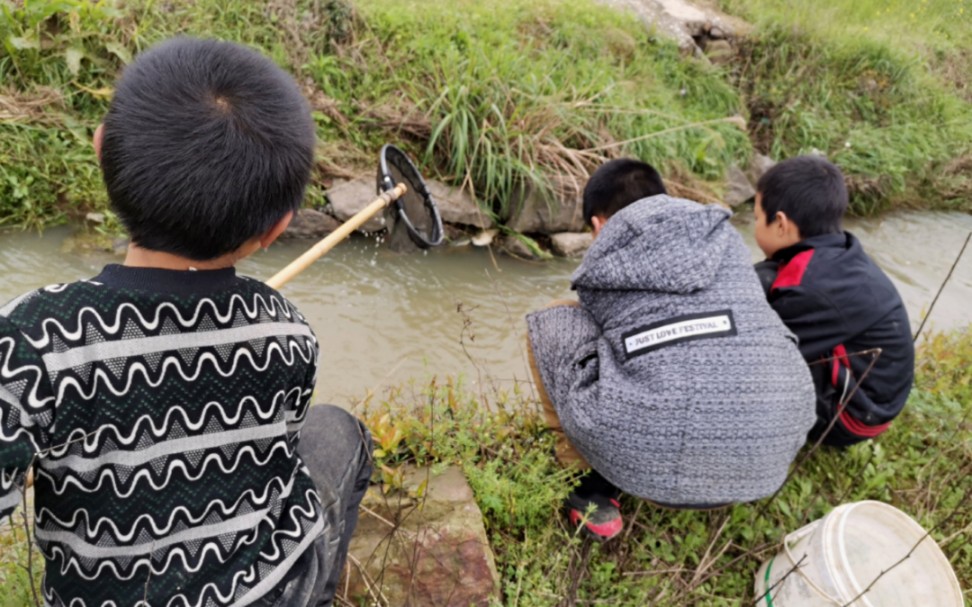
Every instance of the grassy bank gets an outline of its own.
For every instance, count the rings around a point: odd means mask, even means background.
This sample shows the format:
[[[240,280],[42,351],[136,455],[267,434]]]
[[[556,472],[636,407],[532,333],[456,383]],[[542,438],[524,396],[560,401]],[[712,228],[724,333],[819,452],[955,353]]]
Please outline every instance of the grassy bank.
[[[897,206],[937,207],[969,210],[972,197],[972,89],[972,33],[968,27],[972,12],[971,0],[925,0],[917,3],[900,0],[831,0],[825,3],[765,0],[721,0],[722,7],[751,21],[757,32],[743,44],[731,74],[749,109],[751,135],[755,145],[779,158],[817,149],[823,151],[847,172],[858,212],[867,213]]]
[[[898,507],[929,529],[950,560],[968,597],[972,584],[972,547],[967,540],[972,530],[972,384],[968,370],[972,363],[972,332],[931,337],[919,353],[916,385],[908,406],[889,431],[876,441],[858,445],[845,452],[803,449],[793,474],[775,499],[708,512],[660,510],[627,496],[622,501],[627,528],[621,538],[603,546],[584,543],[564,524],[557,510],[570,487],[569,475],[554,462],[551,437],[543,429],[536,400],[527,392],[475,394],[454,381],[436,381],[420,386],[405,386],[367,404],[364,417],[376,439],[376,459],[385,482],[394,483],[400,466],[406,463],[437,466],[455,463],[463,468],[482,511],[501,578],[502,606],[642,605],[751,605],[754,574],[762,562],[777,553],[783,535],[821,517],[838,504],[872,498]],[[27,552],[23,529],[0,533],[0,604],[19,607],[32,603],[26,568]],[[34,580],[40,580],[35,560]]]
[[[797,461],[807,456],[776,498],[714,512],[669,511],[653,508],[634,498],[622,499],[628,527],[620,540],[602,546],[583,543],[565,527],[557,511],[570,486],[565,473],[553,462],[551,441],[540,423],[535,401],[524,393],[487,397],[494,412],[484,411],[482,395],[471,395],[451,383],[435,384],[417,393],[395,392],[370,417],[387,476],[403,461],[431,464],[445,462],[462,465],[484,514],[502,579],[503,606],[591,605],[752,605],[754,574],[762,562],[777,553],[782,536],[822,516],[839,503],[869,499],[888,502],[912,516],[927,529],[946,552],[967,594],[972,587],[972,546],[966,541],[972,531],[972,384],[967,369],[972,363],[972,333],[934,336],[920,352],[916,386],[906,410],[882,438],[841,452],[805,447]],[[416,416],[402,411],[411,407],[419,407]]]
[[[276,0],[266,3],[214,0],[192,2],[33,0],[3,3],[0,11],[0,224],[39,226],[103,209],[106,203],[89,140],[110,98],[112,81],[131,56],[156,41],[180,33],[221,37],[257,46],[297,76],[313,106],[321,138],[320,161],[310,202],[317,205],[332,178],[372,168],[375,150],[387,140],[402,143],[420,158],[429,173],[470,189],[485,207],[502,217],[514,192],[525,184],[549,185],[550,176],[564,177],[559,187],[576,187],[592,166],[613,155],[636,155],[666,168],[667,177],[692,188],[710,191],[731,163],[745,164],[754,147],[781,157],[817,149],[828,153],[846,169],[853,185],[855,211],[867,212],[898,205],[970,209],[972,113],[966,72],[972,44],[952,11],[968,9],[969,0],[923,2],[919,10],[941,14],[926,33],[949,41],[925,49],[923,30],[902,28],[915,8],[903,3],[853,3],[867,8],[811,15],[760,0],[724,0],[725,8],[754,20],[759,28],[725,69],[680,54],[673,44],[650,34],[632,17],[616,14],[587,0],[509,0],[488,4],[465,0],[358,0],[353,6],[338,0]]]

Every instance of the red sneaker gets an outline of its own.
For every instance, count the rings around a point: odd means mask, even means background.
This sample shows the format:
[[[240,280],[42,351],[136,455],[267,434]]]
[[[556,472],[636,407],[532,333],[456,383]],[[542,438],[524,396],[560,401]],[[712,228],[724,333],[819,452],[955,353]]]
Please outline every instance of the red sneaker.
[[[575,528],[580,527],[583,535],[596,541],[605,542],[617,536],[623,528],[623,524],[619,502],[615,499],[598,494],[580,495],[572,492],[568,496],[565,503],[568,520],[571,526]]]

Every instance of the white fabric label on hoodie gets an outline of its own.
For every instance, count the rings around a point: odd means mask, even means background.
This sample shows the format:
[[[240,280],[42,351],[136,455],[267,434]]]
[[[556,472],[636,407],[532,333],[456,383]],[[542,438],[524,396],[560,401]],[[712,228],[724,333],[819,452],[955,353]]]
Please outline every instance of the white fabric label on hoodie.
[[[694,340],[737,335],[736,328],[731,310],[721,310],[712,312],[682,316],[668,319],[645,326],[626,333],[622,337],[625,353],[629,359],[665,346]]]

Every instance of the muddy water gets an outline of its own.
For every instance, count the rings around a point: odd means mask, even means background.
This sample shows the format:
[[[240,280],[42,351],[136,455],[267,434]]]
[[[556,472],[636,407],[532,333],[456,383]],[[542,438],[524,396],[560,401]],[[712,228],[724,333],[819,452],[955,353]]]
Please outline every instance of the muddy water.
[[[360,400],[370,391],[380,397],[388,386],[425,382],[432,376],[463,374],[470,386],[507,386],[528,380],[523,342],[524,314],[554,298],[571,297],[568,280],[577,262],[561,260],[543,263],[518,261],[473,248],[441,249],[429,253],[401,256],[386,250],[372,240],[362,237],[353,239],[327,255],[283,289],[309,319],[322,343],[322,364],[318,379],[318,399],[349,406]],[[936,213],[900,213],[873,219],[852,221],[848,227],[861,238],[867,250],[890,275],[904,297],[916,328],[972,227],[972,215]],[[5,233],[0,236],[0,302],[37,286],[95,275],[103,264],[120,261],[109,253],[68,251],[69,232],[56,228],[40,236],[34,233]],[[963,327],[972,322],[972,251],[967,252],[928,321],[935,330]],[[240,264],[239,272],[266,279],[304,250],[308,242],[284,242]],[[743,210],[734,220],[753,250],[754,261],[759,256],[752,238],[751,213]]]
[[[867,253],[888,273],[904,300],[909,311],[913,332],[917,329],[956,260],[968,235],[972,230],[972,215],[957,213],[923,212],[891,213],[877,218],[847,220],[844,227],[859,237]],[[926,321],[924,332],[968,327],[972,321],[972,242],[970,244]],[[754,259],[761,259],[753,237],[753,222],[751,208],[734,216],[734,222],[743,234],[753,253]]]

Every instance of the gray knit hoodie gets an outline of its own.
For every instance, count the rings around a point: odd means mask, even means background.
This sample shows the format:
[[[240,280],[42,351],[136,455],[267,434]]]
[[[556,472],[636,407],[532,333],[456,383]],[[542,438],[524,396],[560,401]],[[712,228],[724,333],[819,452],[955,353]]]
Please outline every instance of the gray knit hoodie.
[[[741,238],[729,222],[729,211],[663,195],[636,201],[609,219],[572,278],[572,287],[578,291],[581,307],[557,306],[527,315],[529,338],[540,376],[570,441],[595,469],[626,493],[671,505],[712,504],[755,500],[772,494],[783,482],[794,457],[815,420],[815,396],[810,374],[792,335],[768,305]]]

